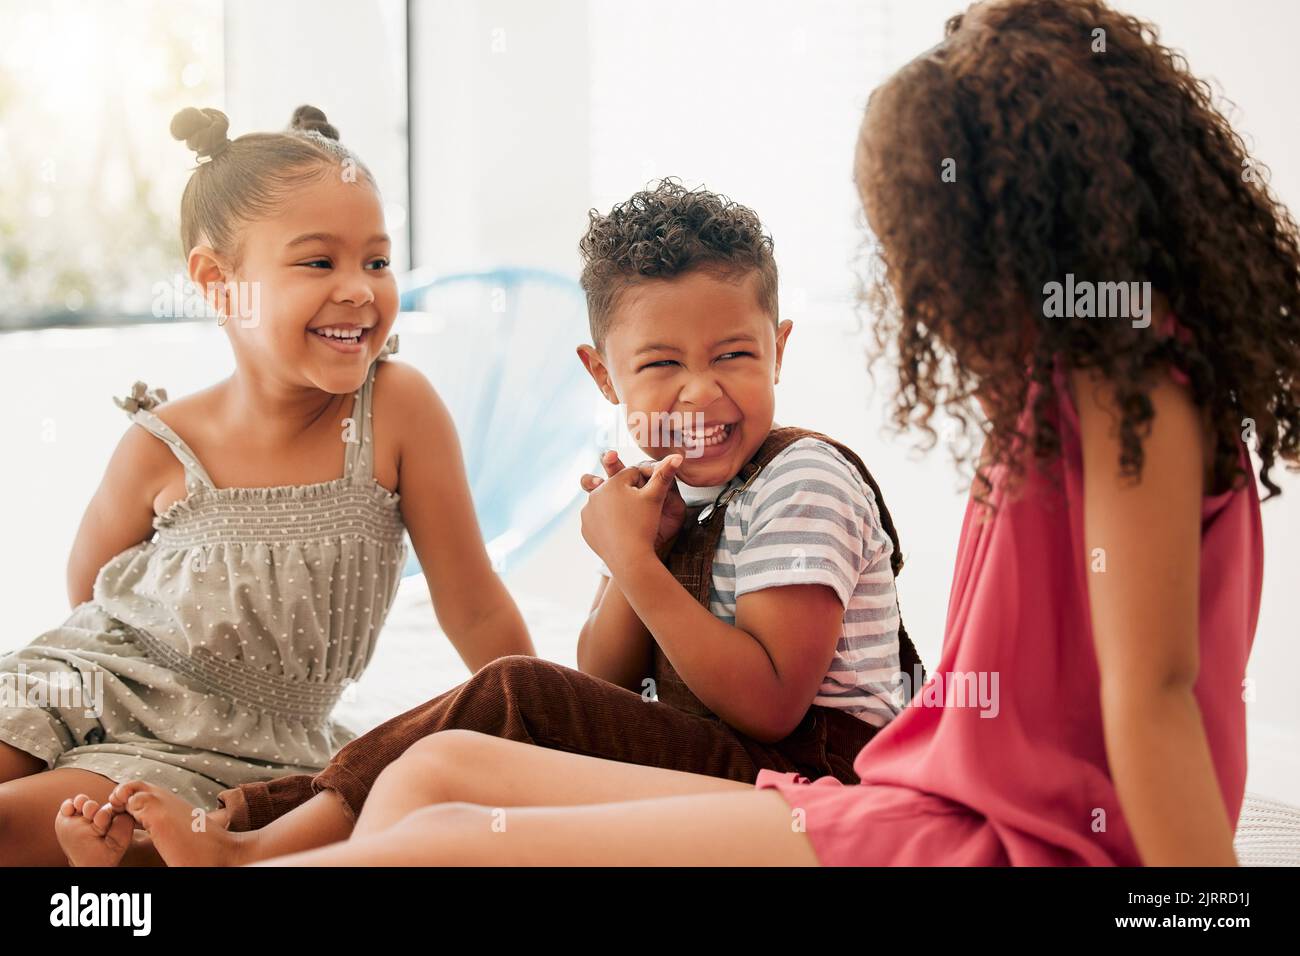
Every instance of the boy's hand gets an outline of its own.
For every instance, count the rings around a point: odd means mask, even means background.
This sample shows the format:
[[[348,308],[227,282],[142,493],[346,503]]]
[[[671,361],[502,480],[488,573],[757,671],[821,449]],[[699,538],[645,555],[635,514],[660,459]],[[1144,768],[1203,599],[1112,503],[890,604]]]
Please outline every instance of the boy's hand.
[[[669,489],[664,501],[654,547],[661,559],[666,558],[685,520],[686,506],[675,481],[669,481]],[[613,477],[625,468],[616,451],[610,449],[600,458],[607,477]],[[580,480],[581,488],[590,493],[602,484],[606,479],[585,473]],[[640,471],[643,481],[648,481],[658,463],[652,460],[645,460],[635,467]]]
[[[672,454],[660,462],[613,470],[617,457],[605,461],[606,470],[613,472],[607,480],[584,474],[581,485],[589,491],[589,497],[581,512],[581,528],[584,539],[612,571],[626,560],[652,548],[661,558],[680,529],[686,509],[673,479],[684,458],[679,454]],[[676,517],[665,520],[665,510],[679,507],[681,512]],[[671,529],[671,535],[664,536],[664,527]],[[670,505],[670,497],[676,497],[676,503]]]

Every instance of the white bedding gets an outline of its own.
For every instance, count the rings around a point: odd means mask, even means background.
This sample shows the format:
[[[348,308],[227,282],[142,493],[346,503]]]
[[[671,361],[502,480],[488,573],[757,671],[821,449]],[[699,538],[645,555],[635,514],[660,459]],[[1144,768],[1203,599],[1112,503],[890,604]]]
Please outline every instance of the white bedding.
[[[403,578],[371,663],[359,682],[347,689],[333,716],[360,733],[463,682],[470,673],[437,623],[423,575]],[[576,640],[586,614],[579,605],[564,606],[545,599],[512,592],[527,622],[539,656],[576,668]]]
[[[469,673],[436,623],[424,578],[420,574],[403,580],[371,665],[360,682],[351,687],[334,715],[346,724],[362,732],[464,681]],[[1242,866],[1300,866],[1300,809],[1256,794],[1247,793],[1236,836],[1236,850]],[[511,589],[527,622],[539,655],[571,667],[576,666],[575,641],[587,612],[575,601],[564,604]]]

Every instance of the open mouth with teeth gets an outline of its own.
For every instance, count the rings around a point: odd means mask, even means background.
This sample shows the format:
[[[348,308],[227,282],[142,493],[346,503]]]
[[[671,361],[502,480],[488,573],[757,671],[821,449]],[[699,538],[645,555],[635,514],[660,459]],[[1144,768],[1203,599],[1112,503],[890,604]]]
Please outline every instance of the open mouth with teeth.
[[[721,443],[726,440],[735,426],[732,424],[718,424],[698,430],[687,427],[682,429],[682,436],[685,443],[690,444],[701,444],[707,446]]]
[[[701,428],[683,427],[677,436],[687,458],[711,457],[728,449],[738,431],[738,422],[716,424]]]
[[[367,327],[349,326],[330,326],[310,329],[307,331],[326,345],[339,351],[355,353],[361,351],[361,347],[371,333],[371,329]]]

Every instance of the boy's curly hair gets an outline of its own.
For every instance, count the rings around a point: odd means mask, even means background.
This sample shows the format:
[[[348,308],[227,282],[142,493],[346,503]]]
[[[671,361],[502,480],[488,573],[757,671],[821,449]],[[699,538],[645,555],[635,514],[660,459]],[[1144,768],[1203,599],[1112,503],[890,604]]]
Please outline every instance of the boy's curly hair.
[[[687,190],[676,178],[668,178],[652,183],[603,215],[593,208],[589,213],[589,226],[579,245],[584,264],[580,282],[586,294],[592,343],[602,352],[619,297],[625,290],[647,278],[667,279],[697,270],[706,270],[725,277],[758,274],[758,303],[776,321],[778,313],[777,292],[778,279],[771,236],[764,235],[760,220],[751,209],[702,188]]]
[[[1113,385],[1120,403],[1121,474],[1141,475],[1144,436],[1153,417],[1150,371],[1169,363],[1187,372],[1192,396],[1214,430],[1214,488],[1223,489],[1240,479],[1238,442],[1251,418],[1261,464],[1260,479],[1273,495],[1280,492],[1268,474],[1277,459],[1300,461],[1300,257],[1296,223],[1267,186],[1267,177],[1216,106],[1210,86],[1192,75],[1183,56],[1159,44],[1156,28],[1094,0],[998,0],[949,20],[944,41],[900,70],[872,95],[860,134],[854,174],[877,245],[863,301],[881,316],[875,330],[880,352],[895,351],[900,382],[891,417],[899,429],[917,425],[935,439],[928,420],[942,406],[967,430],[975,392],[989,404],[984,465],[975,471],[985,491],[993,464],[1021,475],[1020,440],[1042,465],[1059,453],[1060,439],[1049,412],[1057,398],[1051,379],[1051,358],[1059,354],[1067,368],[1095,369]],[[1044,287],[1069,273],[1089,281],[1151,282],[1186,331],[1171,337],[1115,319],[1045,317]],[[1017,436],[1017,421],[1033,380],[1041,386],[1028,435]]]

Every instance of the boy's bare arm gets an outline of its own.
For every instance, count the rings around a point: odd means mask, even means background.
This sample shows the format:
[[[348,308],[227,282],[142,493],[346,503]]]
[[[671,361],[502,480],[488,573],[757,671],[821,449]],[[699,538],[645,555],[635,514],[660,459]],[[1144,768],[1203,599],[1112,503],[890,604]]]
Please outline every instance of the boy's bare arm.
[[[805,715],[828,668],[842,630],[844,608],[835,590],[825,584],[796,584],[766,588],[742,595],[737,601],[735,626],[717,618],[688,592],[663,563],[657,531],[670,484],[683,456],[672,454],[655,465],[648,480],[637,468],[626,468],[591,490],[582,512],[582,533],[589,546],[603,558],[625,599],[679,675],[704,705],[729,725],[759,741],[774,742],[787,736]]]
[[[651,676],[653,668],[651,634],[628,603],[619,585],[603,574],[590,613],[580,633],[577,654],[579,670],[639,693],[644,689],[643,681]],[[661,518],[662,541],[654,548],[661,561],[665,561],[681,523]],[[600,460],[608,477],[623,470],[624,466],[617,454],[611,449]],[[584,491],[591,492],[605,480],[592,475],[582,475],[581,484]],[[652,465],[644,462],[639,467],[648,479]]]
[[[652,665],[650,633],[630,605],[620,587],[610,578],[602,576],[590,614],[580,633],[577,652],[578,667],[581,671],[639,693],[643,687],[642,681],[651,676]]]
[[[758,740],[772,742],[785,738],[804,716],[831,661],[842,627],[844,608],[832,588],[818,584],[782,586],[749,593],[738,599],[736,625],[724,623],[694,599],[650,551],[643,558],[613,569],[627,581],[622,596],[643,622],[679,675],[700,700],[729,725]]]

